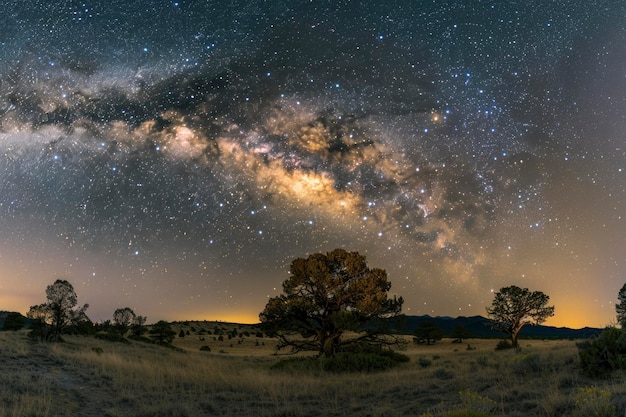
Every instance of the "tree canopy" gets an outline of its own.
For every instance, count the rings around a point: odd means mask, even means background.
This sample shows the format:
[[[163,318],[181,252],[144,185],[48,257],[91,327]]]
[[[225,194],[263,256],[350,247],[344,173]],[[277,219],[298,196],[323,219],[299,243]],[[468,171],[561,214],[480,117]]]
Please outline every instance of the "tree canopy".
[[[134,323],[136,316],[133,310],[129,307],[125,307],[116,309],[113,314],[113,321],[122,336],[124,336],[130,328],[133,323]]]
[[[163,320],[160,320],[152,326],[149,332],[150,336],[156,343],[161,344],[170,344],[173,340],[176,333],[171,327],[169,323]]]
[[[498,293],[497,291],[491,307],[486,308],[489,319],[492,321],[493,328],[505,332],[510,335],[512,344],[514,348],[519,349],[518,344],[518,336],[520,331],[525,324],[539,324],[544,322],[548,318],[554,315],[554,306],[548,306],[549,296],[540,291],[535,291],[531,292],[526,288],[520,288],[516,286],[502,287]]]
[[[85,321],[89,321],[85,313],[89,305],[85,304],[82,308],[76,309],[77,301],[77,296],[72,285],[66,280],[58,279],[52,284],[46,287],[47,302],[31,307],[27,317],[35,321],[33,330],[43,339],[53,341],[58,340],[63,331],[67,329],[70,325],[75,325]]]
[[[310,254],[307,258],[298,258],[292,261],[290,269],[290,277],[283,282],[283,294],[269,300],[263,312],[259,316],[266,334],[280,338],[278,349],[289,347],[295,352],[306,350],[316,351],[327,356],[332,356],[339,350],[358,345],[378,345],[398,343],[399,339],[388,336],[389,328],[384,319],[399,315],[403,302],[402,297],[389,298],[388,293],[391,287],[385,270],[377,268],[368,268],[365,257],[357,252],[349,252],[342,249],[336,249],[331,252]],[[344,335],[349,332],[355,336],[349,338]]]

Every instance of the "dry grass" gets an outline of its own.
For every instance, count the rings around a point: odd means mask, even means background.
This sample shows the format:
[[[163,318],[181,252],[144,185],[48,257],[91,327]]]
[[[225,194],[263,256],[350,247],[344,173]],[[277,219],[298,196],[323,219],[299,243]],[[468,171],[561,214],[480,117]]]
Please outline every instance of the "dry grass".
[[[66,342],[50,345],[32,344],[22,332],[0,334],[0,351],[4,360],[0,364],[0,416],[247,416],[422,416],[444,416],[455,409],[479,411],[495,416],[532,416],[611,415],[623,415],[626,410],[626,387],[624,375],[619,373],[609,380],[590,380],[579,374],[575,341],[523,341],[521,355],[511,351],[495,351],[495,340],[469,340],[473,350],[466,350],[467,344],[453,344],[445,340],[433,346],[410,345],[405,353],[411,357],[411,362],[391,371],[373,374],[315,375],[285,373],[270,370],[270,365],[281,359],[273,355],[273,343],[267,339],[261,345],[253,335],[239,343],[235,340],[219,342],[205,336],[204,342],[189,336],[175,341],[181,352],[138,342],[127,345],[80,337],[66,337]],[[210,345],[211,352],[198,351],[201,345]],[[589,397],[597,403],[584,409],[582,404],[589,404]]]

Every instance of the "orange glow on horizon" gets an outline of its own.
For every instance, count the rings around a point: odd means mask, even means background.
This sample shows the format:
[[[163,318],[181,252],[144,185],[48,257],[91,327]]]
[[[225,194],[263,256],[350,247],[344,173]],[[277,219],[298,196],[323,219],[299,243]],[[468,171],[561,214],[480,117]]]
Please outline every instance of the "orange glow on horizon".
[[[34,302],[27,294],[23,295],[0,296],[0,310],[8,311],[13,312],[18,312],[24,315],[26,315],[29,310],[30,306],[34,305],[39,303]]]
[[[188,313],[176,314],[172,316],[171,320],[178,321],[202,321],[219,322],[243,324],[258,324],[260,321],[257,312],[257,314],[246,312],[230,312],[228,313],[213,313],[209,314],[205,313]]]
[[[616,320],[614,307],[612,304],[608,306],[597,308],[580,302],[579,299],[571,299],[554,300],[555,310],[555,315],[547,320],[544,324],[548,326],[563,327],[578,329],[586,327],[601,328],[614,324]]]

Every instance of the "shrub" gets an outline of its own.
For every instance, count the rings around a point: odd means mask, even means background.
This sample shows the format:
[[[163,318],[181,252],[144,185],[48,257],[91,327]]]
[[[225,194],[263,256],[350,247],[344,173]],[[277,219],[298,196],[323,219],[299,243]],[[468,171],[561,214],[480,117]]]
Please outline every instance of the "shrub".
[[[597,338],[577,344],[579,351],[580,364],[584,374],[591,377],[604,377],[614,370],[626,368],[626,333],[622,330],[612,327],[607,327]]]
[[[317,371],[321,370],[320,362],[314,358],[307,357],[305,358],[293,358],[283,359],[271,366],[271,370],[282,371],[286,371],[294,373]]]
[[[410,357],[406,355],[396,351],[390,350],[383,350],[378,353],[379,354],[388,357],[394,361],[400,363],[405,363],[410,362]]]
[[[487,397],[482,396],[476,392],[468,389],[463,391],[459,392],[459,396],[464,409],[485,413],[488,415],[493,410],[497,407],[497,403],[493,400]]]
[[[534,353],[515,358],[511,365],[512,370],[516,373],[525,375],[535,373],[540,373],[543,369],[541,361],[541,358],[538,354]]]
[[[609,391],[594,387],[580,387],[574,400],[575,404],[575,410],[574,415],[583,417],[612,417],[616,415],[616,407],[611,402],[611,394]]]
[[[322,364],[325,371],[342,373],[345,372],[374,372],[389,369],[397,365],[399,362],[389,355],[378,353],[374,353],[360,352],[356,353],[348,352],[341,352],[329,358],[324,358]]]
[[[106,341],[111,342],[113,342],[129,344],[130,342],[120,334],[115,332],[102,332],[97,334],[96,333],[95,338]]]
[[[135,341],[137,341],[145,343],[153,343],[153,340],[147,337],[143,336],[133,335],[132,334],[128,336],[127,339]]]
[[[419,365],[423,368],[425,368],[431,365],[432,363],[432,361],[428,359],[420,357],[418,360]]]
[[[15,331],[19,330],[23,328],[26,322],[24,317],[20,313],[14,312],[7,312],[3,325],[2,330],[10,330]]]
[[[210,347],[206,345],[204,345],[200,347],[200,351],[211,351]]]
[[[340,352],[331,357],[315,357],[293,358],[282,360],[272,366],[273,370],[286,370],[294,373],[304,371],[317,373],[321,371],[336,373],[365,372],[363,373],[382,371],[393,368],[402,362],[406,362],[410,359],[405,355],[396,352],[388,351],[383,351],[379,352]]]
[[[489,366],[489,361],[487,357],[485,356],[480,356],[476,358],[476,364],[480,366],[485,367]]]
[[[496,346],[495,350],[503,350],[512,349],[513,347],[512,343],[510,341],[506,340],[500,340]]]
[[[441,368],[439,368],[434,371],[433,375],[437,378],[442,380],[446,380],[454,378],[454,373],[445,369]]]

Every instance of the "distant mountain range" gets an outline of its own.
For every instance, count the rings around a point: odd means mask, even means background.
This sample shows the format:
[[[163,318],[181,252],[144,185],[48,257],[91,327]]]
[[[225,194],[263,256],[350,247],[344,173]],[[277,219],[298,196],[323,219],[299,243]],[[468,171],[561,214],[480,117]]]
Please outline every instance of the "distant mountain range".
[[[490,321],[486,318],[481,316],[459,317],[454,318],[450,317],[432,317],[428,315],[422,316],[406,316],[401,319],[396,320],[392,325],[398,332],[411,335],[421,322],[427,321],[432,322],[443,331],[446,336],[450,335],[455,326],[459,325],[466,329],[471,338],[505,338],[509,337],[505,333],[493,330],[490,326]],[[565,327],[559,327],[539,325],[527,325],[522,328],[519,336],[523,338],[542,339],[583,339],[598,335],[601,333],[603,329],[597,328],[586,327],[579,329],[573,329]],[[6,311],[0,311],[0,329],[3,328],[5,318],[8,312]]]
[[[446,336],[450,334],[456,325],[463,326],[471,336],[473,338],[507,338],[507,334],[491,329],[490,322],[487,318],[481,316],[459,317],[454,318],[450,317],[433,317],[425,315],[423,316],[408,316],[397,324],[396,329],[403,333],[412,334],[421,322],[427,321],[432,322],[443,331]],[[559,327],[539,325],[525,325],[520,332],[520,337],[524,338],[543,339],[575,339],[588,338],[600,334],[603,329],[586,327],[579,329],[573,329],[565,327]]]

